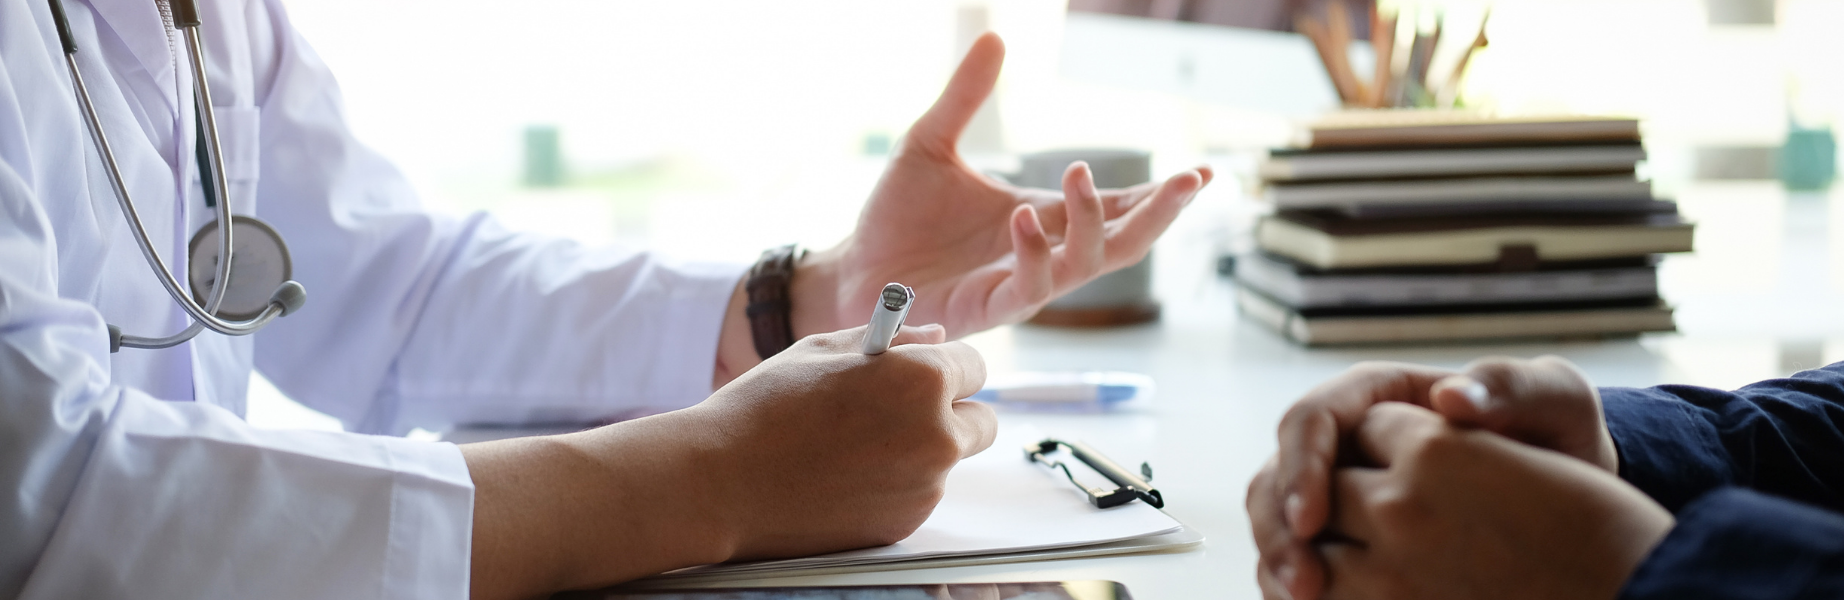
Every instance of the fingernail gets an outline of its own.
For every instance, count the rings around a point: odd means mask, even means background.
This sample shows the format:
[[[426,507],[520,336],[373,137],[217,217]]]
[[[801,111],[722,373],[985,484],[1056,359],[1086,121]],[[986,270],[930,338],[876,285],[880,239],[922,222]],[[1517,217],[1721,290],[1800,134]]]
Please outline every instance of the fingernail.
[[[1026,210],[1024,218],[1014,220],[1014,227],[1022,234],[1029,236],[1034,235],[1041,230],[1041,224],[1038,220],[1035,211]]]
[[[1302,515],[1304,508],[1304,503],[1303,498],[1296,493],[1289,495],[1284,502],[1284,515],[1290,528],[1297,528],[1302,519]]]
[[[1288,592],[1290,594],[1298,572],[1292,564],[1283,564],[1275,569],[1275,575],[1277,579]]]
[[[1462,395],[1481,412],[1486,411],[1489,400],[1489,390],[1480,382],[1473,380],[1469,380],[1466,384],[1458,388]]]

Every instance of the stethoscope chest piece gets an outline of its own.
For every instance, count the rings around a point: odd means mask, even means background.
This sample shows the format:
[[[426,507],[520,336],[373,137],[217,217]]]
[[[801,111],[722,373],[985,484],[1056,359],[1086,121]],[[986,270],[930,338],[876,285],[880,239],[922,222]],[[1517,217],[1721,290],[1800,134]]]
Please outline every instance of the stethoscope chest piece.
[[[216,315],[224,319],[245,320],[254,318],[268,307],[278,286],[292,278],[292,264],[284,242],[274,229],[259,219],[243,215],[234,215],[231,220],[234,228],[231,273],[228,288]],[[188,281],[194,301],[205,306],[218,274],[219,224],[214,221],[207,224],[192,237],[188,249]]]

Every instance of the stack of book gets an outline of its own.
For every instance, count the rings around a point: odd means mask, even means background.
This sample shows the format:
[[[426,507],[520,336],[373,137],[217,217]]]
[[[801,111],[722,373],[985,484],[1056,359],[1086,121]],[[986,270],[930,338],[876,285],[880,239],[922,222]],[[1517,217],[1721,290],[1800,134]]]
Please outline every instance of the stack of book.
[[[1259,168],[1273,211],[1256,226],[1257,252],[1236,262],[1241,312],[1304,345],[1609,336],[1674,330],[1672,310],[1657,297],[1657,254],[1691,251],[1693,226],[1679,217],[1675,202],[1653,199],[1649,183],[1637,178],[1636,167],[1645,157],[1636,120],[1588,117],[1507,118],[1460,112],[1379,111],[1342,114],[1316,122],[1295,148],[1273,151]]]

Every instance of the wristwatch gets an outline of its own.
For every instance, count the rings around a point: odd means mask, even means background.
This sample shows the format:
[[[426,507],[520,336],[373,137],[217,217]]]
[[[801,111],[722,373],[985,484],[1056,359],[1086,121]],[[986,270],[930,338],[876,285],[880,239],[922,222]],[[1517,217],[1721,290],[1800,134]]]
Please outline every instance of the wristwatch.
[[[805,252],[796,244],[789,244],[764,251],[749,273],[744,286],[748,301],[745,313],[749,319],[755,350],[764,361],[791,346],[795,341],[791,321],[791,302],[790,289],[795,265]]]

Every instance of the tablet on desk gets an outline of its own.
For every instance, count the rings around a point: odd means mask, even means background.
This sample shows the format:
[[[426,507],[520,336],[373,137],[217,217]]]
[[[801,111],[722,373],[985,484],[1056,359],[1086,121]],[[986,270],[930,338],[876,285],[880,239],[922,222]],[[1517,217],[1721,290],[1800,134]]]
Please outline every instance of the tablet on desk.
[[[1130,600],[1131,596],[1124,585],[1111,581],[1070,581],[1064,582],[985,583],[817,587],[739,588],[717,589],[575,592],[554,596],[553,600]]]

